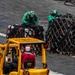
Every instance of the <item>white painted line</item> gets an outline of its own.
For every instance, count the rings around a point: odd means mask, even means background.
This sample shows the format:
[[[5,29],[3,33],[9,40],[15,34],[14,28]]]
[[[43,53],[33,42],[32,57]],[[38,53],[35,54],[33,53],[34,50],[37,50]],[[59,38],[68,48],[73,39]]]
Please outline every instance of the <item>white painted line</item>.
[[[57,73],[59,72],[50,71],[49,75],[64,75],[66,74]]]
[[[75,56],[71,56],[74,58],[75,58]]]
[[[0,33],[0,36],[5,37],[6,37],[6,34],[2,33]]]

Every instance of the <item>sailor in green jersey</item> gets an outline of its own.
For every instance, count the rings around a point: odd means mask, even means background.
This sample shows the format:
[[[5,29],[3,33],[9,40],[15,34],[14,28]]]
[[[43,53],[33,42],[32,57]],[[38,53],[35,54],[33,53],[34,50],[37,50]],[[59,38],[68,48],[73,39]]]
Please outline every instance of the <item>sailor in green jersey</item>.
[[[24,25],[26,24],[30,25],[28,24],[33,24],[37,25],[38,23],[38,18],[37,14],[33,11],[29,11],[25,13],[22,19],[22,21]]]
[[[52,20],[56,18],[58,15],[58,11],[56,10],[52,10],[49,16],[48,17],[48,26],[50,26]]]

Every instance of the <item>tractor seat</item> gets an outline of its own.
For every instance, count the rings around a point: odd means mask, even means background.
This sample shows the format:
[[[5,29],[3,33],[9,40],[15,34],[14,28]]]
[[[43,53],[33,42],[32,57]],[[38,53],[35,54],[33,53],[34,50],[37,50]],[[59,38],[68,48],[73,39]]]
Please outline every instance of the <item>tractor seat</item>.
[[[24,62],[24,68],[28,69],[29,68],[34,68],[34,61],[32,60],[28,60]]]

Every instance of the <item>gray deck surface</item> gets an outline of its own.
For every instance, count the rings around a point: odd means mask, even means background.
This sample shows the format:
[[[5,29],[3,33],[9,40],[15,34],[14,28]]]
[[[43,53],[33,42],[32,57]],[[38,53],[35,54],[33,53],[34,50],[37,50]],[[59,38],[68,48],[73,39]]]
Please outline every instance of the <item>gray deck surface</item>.
[[[0,33],[6,33],[7,26],[10,24],[17,24],[15,23],[19,24],[22,23],[21,20],[22,17],[25,12],[28,11],[32,10],[36,12],[38,14],[40,22],[41,21],[47,21],[47,18],[49,14],[52,9],[57,9],[59,13],[63,14],[67,13],[67,12],[72,14],[75,15],[75,7],[71,6],[65,6],[63,1],[55,0],[0,0]],[[47,53],[47,59],[48,67],[53,71],[61,73],[67,75],[75,75],[75,58],[67,56],[60,55],[56,54],[51,54]],[[0,43],[3,42],[1,43],[5,43],[7,39],[1,36],[0,37]],[[37,59],[37,63],[38,63],[37,65],[39,68],[40,64],[39,64],[41,60],[39,55],[36,59]],[[47,26],[47,22],[46,25],[44,22],[43,25],[46,31]]]

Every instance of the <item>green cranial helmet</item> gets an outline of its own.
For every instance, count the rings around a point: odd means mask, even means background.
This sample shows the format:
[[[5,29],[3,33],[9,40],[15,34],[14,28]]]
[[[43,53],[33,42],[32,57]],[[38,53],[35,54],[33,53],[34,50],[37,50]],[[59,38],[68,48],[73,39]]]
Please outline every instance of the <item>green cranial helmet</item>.
[[[30,17],[32,17],[33,18],[36,13],[34,11],[30,11]]]
[[[50,14],[53,15],[57,15],[58,13],[58,11],[56,10],[52,10]]]
[[[28,13],[26,17],[27,20],[33,19],[34,17],[35,12],[33,11],[28,11],[30,12],[26,12]]]

